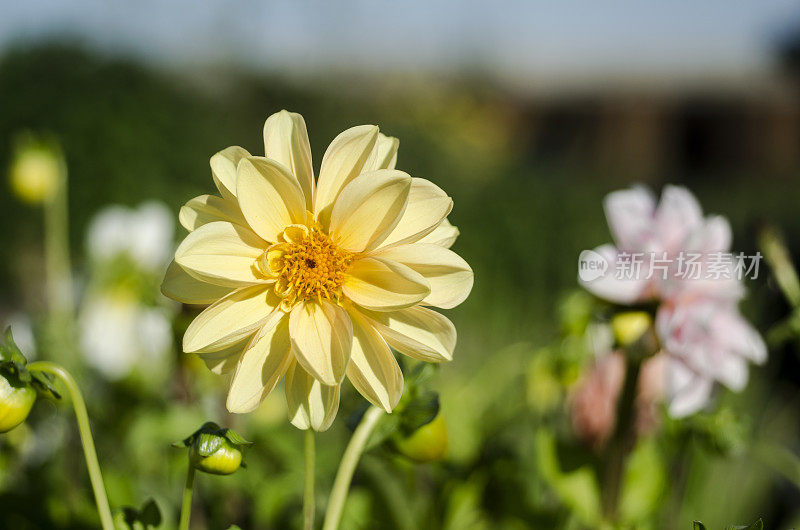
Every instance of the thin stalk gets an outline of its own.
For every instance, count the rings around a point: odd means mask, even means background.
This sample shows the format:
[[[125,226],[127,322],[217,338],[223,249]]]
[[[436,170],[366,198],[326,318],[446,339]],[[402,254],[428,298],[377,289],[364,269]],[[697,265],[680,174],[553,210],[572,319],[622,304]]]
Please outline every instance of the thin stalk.
[[[114,524],[105,489],[92,435],[85,403],[80,390],[76,382],[69,372],[59,365],[48,361],[37,361],[28,365],[28,369],[49,373],[61,380],[70,396],[76,417],[87,466],[103,530],[114,530]]]
[[[609,443],[605,459],[604,488],[603,507],[605,516],[612,520],[617,517],[619,499],[625,463],[628,455],[635,443],[635,406],[637,386],[641,363],[641,359],[628,357],[627,361],[625,381],[618,405],[616,429]]]
[[[67,169],[63,167],[58,189],[50,201],[46,202],[44,206],[45,236],[45,263],[49,309],[51,313],[63,318],[66,314],[71,314],[74,308],[73,302],[69,242],[68,185]]]
[[[47,335],[47,349],[60,352],[60,357],[74,363],[74,334],[75,330],[74,317],[73,283],[72,284],[69,244],[68,181],[66,168],[62,161],[62,168],[57,190],[51,199],[44,204],[44,248],[45,260],[47,311],[46,331]]]
[[[792,264],[788,250],[782,236],[778,230],[773,227],[767,227],[760,233],[759,242],[764,254],[765,259],[772,269],[773,274],[779,287],[790,304],[796,308],[800,306],[800,281],[796,270]]]
[[[305,482],[303,508],[304,530],[313,530],[314,526],[315,510],[315,444],[314,431],[310,428],[305,431]]]
[[[195,468],[189,461],[187,475],[182,497],[182,504],[179,525],[179,530],[190,530],[190,521],[193,492],[193,486],[195,474]]]
[[[337,530],[344,506],[348,493],[353,474],[371,433],[384,413],[382,409],[373,406],[368,409],[355,431],[345,451],[335,478],[324,520],[323,530]]]
[[[368,478],[381,497],[391,515],[398,530],[415,530],[418,526],[414,519],[414,514],[409,497],[403,490],[402,486],[394,476],[388,472],[383,463],[374,458],[365,457],[362,463],[362,471]]]

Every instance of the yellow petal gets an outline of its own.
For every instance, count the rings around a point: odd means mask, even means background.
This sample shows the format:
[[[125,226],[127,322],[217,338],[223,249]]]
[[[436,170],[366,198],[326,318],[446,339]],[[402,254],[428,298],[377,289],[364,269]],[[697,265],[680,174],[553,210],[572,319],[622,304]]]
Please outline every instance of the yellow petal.
[[[346,130],[340,134],[333,140],[323,156],[315,197],[314,213],[323,227],[327,228],[334,202],[342,189],[353,179],[361,174],[365,163],[369,159],[378,137],[378,127],[373,125],[361,125]]]
[[[424,243],[435,244],[447,248],[449,248],[453,245],[460,233],[458,228],[450,223],[448,219],[444,219],[432,232],[418,241],[420,243]]]
[[[216,221],[225,221],[246,226],[246,222],[235,200],[225,199],[212,195],[202,195],[189,200],[181,209],[179,215],[179,219],[182,226],[191,232],[200,226]]]
[[[344,377],[351,350],[353,332],[351,323],[346,311],[339,306],[323,300],[319,302],[314,300],[297,304],[291,312],[289,326],[294,354],[297,360],[307,372],[326,385],[335,385],[340,383]]]
[[[378,330],[390,346],[398,351],[416,359],[429,362],[451,361],[456,342],[456,331],[451,321],[439,313],[424,307],[417,306],[393,312],[364,312],[372,321]]]
[[[263,283],[264,279],[255,275],[255,261],[269,245],[248,228],[221,221],[217,221],[203,225],[186,236],[176,251],[174,260],[194,277],[219,285],[237,287],[248,284]]]
[[[274,326],[260,330],[254,335],[238,362],[235,373],[232,379],[226,403],[227,409],[233,413],[245,413],[254,410],[266,397],[270,393],[285,374],[292,360],[287,318],[284,312],[280,321]]]
[[[216,185],[223,197],[230,200],[235,200],[236,196],[236,177],[238,164],[241,159],[250,155],[249,151],[237,146],[231,146],[217,153],[211,158],[210,163],[213,178]]]
[[[412,180],[407,174],[396,170],[379,170],[363,174],[351,181],[342,191],[335,203],[330,220],[330,233],[339,246],[353,252],[360,252],[376,248],[391,232],[400,220],[406,207]]]
[[[345,277],[342,288],[345,296],[362,307],[379,311],[391,311],[411,306],[423,300],[431,292],[427,281],[420,274],[408,267],[399,263],[381,258],[370,258],[361,258],[354,262]]]
[[[436,185],[427,180],[419,178],[413,178],[406,209],[397,225],[387,238],[380,245],[384,247],[415,242],[421,239],[435,230],[450,212],[453,205],[452,199]]]
[[[305,197],[307,210],[313,210],[313,198],[314,180],[311,151],[305,121],[301,115],[283,110],[268,117],[264,125],[265,156],[284,165],[299,182]]]
[[[237,290],[207,308],[194,319],[185,332],[183,339],[183,348],[185,352],[215,351],[230,345],[242,339],[262,326],[275,323],[279,314],[272,315],[279,304],[279,299],[272,291],[271,286],[257,285]]]
[[[291,225],[286,228],[283,233],[283,239],[287,242],[298,243],[302,241],[308,237],[310,230],[306,225]]]
[[[168,267],[161,288],[161,292],[166,296],[172,299],[185,304],[205,305],[213,303],[231,292],[233,288],[211,284],[197,279],[190,275],[179,265],[173,260]]]
[[[376,251],[372,256],[393,260],[409,267],[423,276],[430,285],[430,294],[423,299],[421,303],[445,309],[449,309],[458,305],[466,299],[473,286],[473,272],[469,265],[460,256],[448,249],[437,245],[420,243],[415,243]]]
[[[288,225],[305,222],[306,215],[305,197],[297,179],[289,173],[283,165],[273,160],[261,157],[247,157],[240,162],[237,175],[237,196],[243,214],[251,228],[266,241],[277,242],[279,236]]]
[[[380,169],[394,169],[396,165],[398,146],[399,148],[399,139],[392,137],[388,137],[379,132],[377,140],[369,158],[362,169],[362,173]]]
[[[286,398],[290,422],[297,428],[305,430],[310,428],[316,431],[324,431],[328,429],[335,418],[339,405],[340,389],[339,385],[330,386],[321,384],[318,380],[309,374],[296,362],[292,361],[287,371],[285,383]]]
[[[218,375],[228,374],[235,369],[244,350],[252,337],[248,335],[246,338],[222,349],[217,351],[205,352],[200,352],[196,353],[205,363],[209,370]]]
[[[370,322],[355,309],[351,309],[348,313],[353,324],[353,343],[350,360],[347,369],[348,378],[357,390],[374,405],[384,408],[387,412],[391,412],[399,401],[403,390],[403,375],[395,358],[386,342]]]

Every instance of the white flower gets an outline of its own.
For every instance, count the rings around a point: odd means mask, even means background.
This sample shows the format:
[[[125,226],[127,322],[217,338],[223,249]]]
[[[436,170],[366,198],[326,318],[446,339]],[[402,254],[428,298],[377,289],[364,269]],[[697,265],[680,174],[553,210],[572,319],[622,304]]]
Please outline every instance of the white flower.
[[[80,316],[81,344],[84,355],[89,363],[109,379],[119,379],[125,377],[138,365],[161,360],[172,346],[171,320],[164,309],[148,307],[136,299],[111,293],[101,293],[88,296]]]
[[[151,201],[134,208],[115,205],[104,208],[92,220],[87,231],[86,246],[92,265],[92,275],[79,317],[81,347],[87,361],[109,379],[118,379],[126,376],[138,365],[162,360],[172,347],[171,318],[175,306],[159,295],[159,307],[145,303],[156,293],[141,292],[148,282],[130,280],[151,277],[154,284],[171,257],[174,225],[169,209],[163,204]]]
[[[105,261],[126,253],[139,267],[149,271],[160,271],[171,257],[174,222],[168,208],[162,203],[151,201],[142,204],[136,209],[115,205],[104,208],[91,221],[87,232],[86,245],[89,256],[96,261]]]

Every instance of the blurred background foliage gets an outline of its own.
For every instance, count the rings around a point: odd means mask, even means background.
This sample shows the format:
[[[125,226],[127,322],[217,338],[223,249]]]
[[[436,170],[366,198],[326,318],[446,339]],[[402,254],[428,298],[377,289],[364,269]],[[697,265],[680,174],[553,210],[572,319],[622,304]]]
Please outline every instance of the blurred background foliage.
[[[781,228],[791,253],[799,253],[800,88],[788,70],[766,88],[691,90],[678,93],[607,91],[529,97],[477,73],[451,77],[324,75],[299,79],[235,67],[167,68],[91,51],[68,41],[12,47],[0,58],[0,167],[10,165],[14,139],[26,130],[49,135],[61,145],[69,174],[69,229],[78,304],[97,281],[85,235],[92,217],[110,203],[136,207],[148,200],[163,201],[173,213],[189,198],[212,191],[208,158],[232,143],[263,153],[261,130],[265,117],[283,107],[304,114],[317,167],[328,141],[348,126],[372,122],[400,140],[399,169],[431,179],[453,196],[456,206],[450,218],[462,231],[454,249],[474,267],[476,283],[469,301],[448,313],[460,332],[455,361],[440,368],[436,378],[450,450],[445,460],[423,466],[382,446],[363,456],[341,528],[441,528],[450,529],[597,528],[600,502],[596,473],[601,458],[571,433],[567,395],[593,356],[585,338],[590,317],[605,310],[575,286],[578,253],[609,239],[600,202],[606,193],[640,180],[658,190],[663,183],[685,184],[697,194],[706,211],[730,217],[735,249],[754,254],[759,230],[766,222]],[[172,345],[161,360],[142,362],[123,378],[110,378],[42,337],[45,296],[41,211],[22,203],[7,189],[0,197],[4,242],[0,247],[0,318],[31,323],[38,357],[59,360],[74,370],[85,392],[112,505],[140,506],[148,497],[156,498],[169,527],[176,519],[186,455],[170,446],[208,420],[236,429],[255,444],[247,455],[248,468],[228,477],[198,476],[193,521],[197,528],[299,528],[302,487],[302,434],[287,423],[282,392],[274,392],[255,414],[235,417],[224,412],[224,383],[195,358],[180,353],[180,337],[197,309],[163,306],[172,323]],[[626,470],[621,511],[631,528],[688,528],[694,518],[714,529],[763,517],[768,529],[800,526],[800,490],[786,475],[774,444],[800,452],[800,351],[797,340],[772,339],[769,364],[753,371],[747,390],[737,395],[720,389],[713,410],[681,422],[665,420],[658,434],[640,440]],[[40,402],[28,423],[0,439],[0,529],[96,528],[96,516],[72,416],[66,407]],[[349,435],[347,418],[364,410],[363,401],[348,385],[334,428],[318,437],[318,493],[321,506]],[[791,312],[764,267],[742,308],[764,335]],[[159,271],[146,271],[134,286],[143,305],[155,306]]]

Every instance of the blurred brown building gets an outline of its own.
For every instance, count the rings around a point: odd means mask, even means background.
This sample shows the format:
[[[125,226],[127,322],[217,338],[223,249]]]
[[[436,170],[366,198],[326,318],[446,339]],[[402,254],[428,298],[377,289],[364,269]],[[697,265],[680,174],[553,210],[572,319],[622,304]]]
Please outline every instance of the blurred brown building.
[[[590,80],[539,92],[522,107],[523,126],[528,132],[528,151],[530,158],[560,163],[574,161],[613,171],[617,175],[644,179],[684,175],[711,176],[719,172],[790,178],[800,172],[800,38],[790,40],[780,48],[778,66],[769,71],[731,75],[710,73],[694,79],[632,79]]]
[[[664,90],[648,89],[606,90],[588,87],[584,94],[539,96],[525,106],[524,115],[530,132],[528,153],[536,159],[574,160],[600,168],[612,168],[616,174],[631,174],[643,179],[660,175],[706,173],[718,171],[751,172],[777,176],[790,175],[800,168],[800,91],[789,79],[769,78],[733,84],[721,80],[700,86]]]

